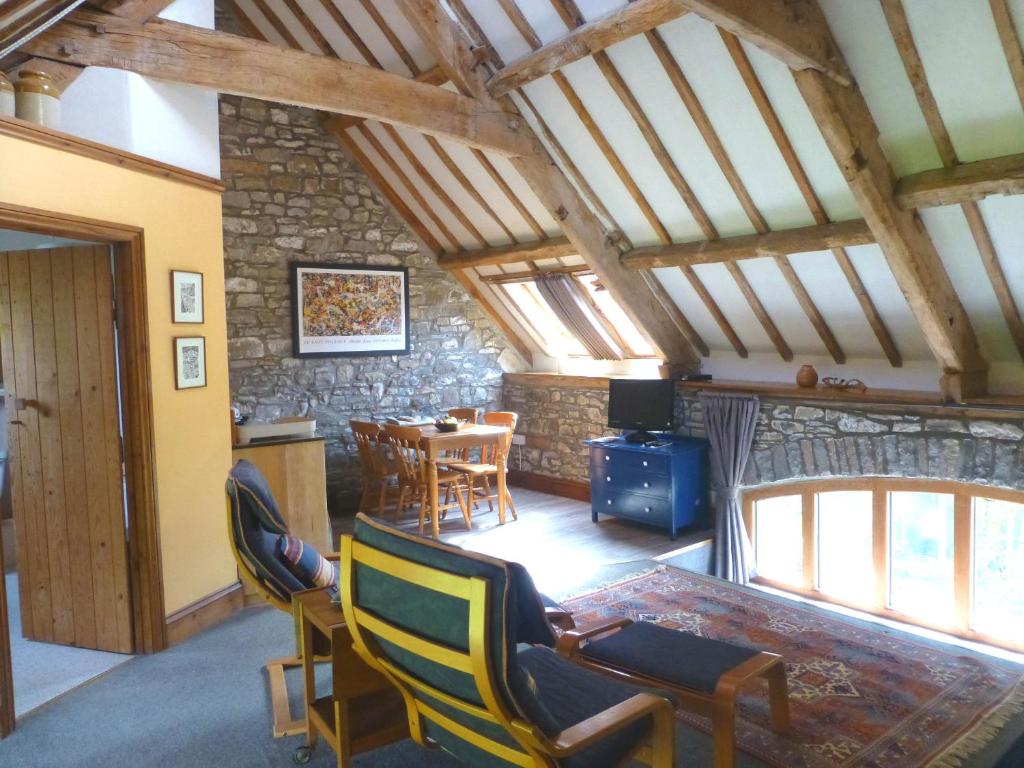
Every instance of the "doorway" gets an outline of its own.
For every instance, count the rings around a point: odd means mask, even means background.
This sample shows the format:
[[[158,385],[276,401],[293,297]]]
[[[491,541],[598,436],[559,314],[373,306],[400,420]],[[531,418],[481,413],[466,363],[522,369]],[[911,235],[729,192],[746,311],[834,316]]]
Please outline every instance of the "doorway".
[[[0,571],[4,572],[4,588],[0,589],[0,738],[13,729],[17,715],[127,660],[134,653],[155,652],[167,646],[157,532],[142,231],[134,228],[0,204],[0,362],[5,390],[0,425],[7,427],[2,499],[11,519],[0,526]]]

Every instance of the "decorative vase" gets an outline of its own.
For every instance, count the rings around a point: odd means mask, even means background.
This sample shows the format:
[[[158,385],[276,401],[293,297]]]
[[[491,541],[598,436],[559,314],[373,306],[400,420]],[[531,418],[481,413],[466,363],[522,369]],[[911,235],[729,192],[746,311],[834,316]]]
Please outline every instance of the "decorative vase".
[[[799,370],[796,377],[796,382],[799,387],[804,388],[816,388],[818,381],[818,374],[815,368],[811,365],[804,364]]]
[[[5,116],[14,117],[16,113],[15,98],[15,90],[13,85],[5,76],[1,71],[0,73],[0,116]]]
[[[20,119],[36,123],[45,127],[53,129],[60,129],[61,114],[60,93],[49,74],[38,70],[22,69],[15,84],[16,100],[16,116]]]

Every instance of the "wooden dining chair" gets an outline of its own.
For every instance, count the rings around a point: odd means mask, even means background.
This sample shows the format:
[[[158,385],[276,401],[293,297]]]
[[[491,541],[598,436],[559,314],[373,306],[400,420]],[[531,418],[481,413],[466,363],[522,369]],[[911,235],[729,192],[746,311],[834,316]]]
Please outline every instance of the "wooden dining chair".
[[[498,468],[498,450],[506,462],[510,450],[512,437],[518,421],[518,413],[505,411],[495,411],[483,413],[483,424],[506,427],[508,431],[505,442],[496,447],[482,447],[479,463],[461,463],[452,465],[452,468],[465,475],[468,488],[467,495],[470,507],[481,501],[487,500],[489,509],[493,512],[493,503],[497,498],[497,490],[492,488],[490,479],[497,476]],[[516,509],[509,490],[506,485],[506,501],[514,519],[518,519]],[[477,487],[478,481],[482,482],[483,488]]]
[[[385,437],[392,449],[398,470],[399,484],[399,508],[403,508],[407,500],[419,503],[419,533],[423,535],[425,520],[430,513],[428,470],[426,454],[421,444],[421,430],[416,427],[406,427],[387,424],[385,428]],[[468,530],[472,527],[468,506],[463,494],[466,490],[464,476],[459,472],[438,466],[438,488],[444,491],[444,500],[438,502],[437,512],[439,519],[450,509],[457,508],[461,511]],[[454,494],[454,502],[450,499]]]
[[[403,508],[399,478],[399,471],[396,461],[389,457],[383,439],[384,431],[379,423],[350,420],[350,425],[357,447],[362,467],[362,492],[358,511],[366,513],[376,499],[378,516],[383,517],[384,510],[390,498],[395,504],[394,520],[397,520]]]
[[[478,422],[480,413],[480,409],[473,407],[458,407],[452,408],[447,411],[448,416],[473,424]]]

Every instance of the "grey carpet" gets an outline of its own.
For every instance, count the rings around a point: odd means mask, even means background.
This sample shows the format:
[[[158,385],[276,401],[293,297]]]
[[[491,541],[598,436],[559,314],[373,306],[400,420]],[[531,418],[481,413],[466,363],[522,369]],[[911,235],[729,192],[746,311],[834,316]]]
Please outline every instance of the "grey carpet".
[[[12,661],[14,676],[16,715],[20,716],[131,659],[129,655],[82,649],[62,645],[24,640],[22,633],[17,575],[10,573],[5,576],[8,605]]]
[[[158,766],[170,768],[290,766],[293,749],[302,743],[301,738],[275,739],[271,736],[271,717],[266,679],[260,663],[289,652],[291,625],[289,617],[270,608],[251,608],[182,644],[157,655],[136,657],[105,675],[22,718],[15,733],[0,743],[0,765],[21,768],[71,768],[101,766],[108,768]],[[408,741],[360,756],[355,762],[358,768],[444,768],[461,765],[442,752],[423,750]],[[683,728],[679,766],[710,766],[708,737]],[[333,766],[336,760],[328,747],[321,746],[315,754],[311,766]],[[762,763],[740,760],[741,768],[761,767]],[[300,679],[290,677],[295,693],[300,690]]]

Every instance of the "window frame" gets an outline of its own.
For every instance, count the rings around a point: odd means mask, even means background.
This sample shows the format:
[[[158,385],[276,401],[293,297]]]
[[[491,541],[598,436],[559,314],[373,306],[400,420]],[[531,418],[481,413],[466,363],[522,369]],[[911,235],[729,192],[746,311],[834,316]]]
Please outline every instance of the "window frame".
[[[755,505],[758,501],[780,496],[801,496],[803,535],[803,581],[798,586],[759,576],[753,577],[752,582],[821,601],[859,610],[882,617],[942,632],[966,639],[1018,652],[1024,651],[1024,642],[1015,643],[1009,639],[977,631],[972,626],[974,567],[974,498],[978,497],[1024,504],[1024,492],[969,483],[909,478],[868,477],[802,481],[745,490],[743,494],[743,518],[752,546],[756,540]],[[889,553],[890,517],[889,493],[900,491],[930,492],[953,495],[954,504],[954,621],[950,624],[934,623],[889,607],[890,582]],[[817,588],[818,538],[816,494],[843,490],[871,491],[872,495],[872,542],[875,588],[870,604],[852,602],[822,592]]]

